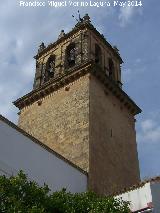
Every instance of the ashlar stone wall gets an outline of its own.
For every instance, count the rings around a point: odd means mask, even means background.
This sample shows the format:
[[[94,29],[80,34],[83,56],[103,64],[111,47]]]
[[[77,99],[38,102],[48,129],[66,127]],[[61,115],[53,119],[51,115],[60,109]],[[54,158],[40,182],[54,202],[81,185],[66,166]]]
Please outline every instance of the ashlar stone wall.
[[[118,191],[135,184],[140,181],[139,170],[138,157],[136,141],[136,137],[134,116],[131,113],[125,106],[121,104],[120,100],[104,87],[99,81],[96,77],[92,76],[90,82],[90,110],[89,127],[90,131],[89,136],[89,142],[90,146],[89,151],[90,164],[89,181],[90,188],[100,194],[106,194],[113,193],[113,191]]]
[[[87,74],[86,76],[82,77],[70,84],[49,95],[37,102],[36,102],[29,106],[22,109],[20,114],[19,121],[19,126],[26,131],[47,145],[54,150],[80,167],[86,171],[88,171],[89,163],[89,142],[88,144],[89,138],[89,79]]]

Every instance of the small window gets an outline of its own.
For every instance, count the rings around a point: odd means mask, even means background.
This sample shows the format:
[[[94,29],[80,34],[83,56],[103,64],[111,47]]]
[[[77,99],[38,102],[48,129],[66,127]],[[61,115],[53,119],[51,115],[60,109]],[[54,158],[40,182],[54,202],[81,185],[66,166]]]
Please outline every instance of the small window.
[[[46,64],[45,79],[45,81],[47,81],[54,77],[55,73],[55,56],[51,55],[53,56],[50,56]]]
[[[76,59],[75,52],[76,52],[75,49],[76,51],[75,44],[76,43],[72,43],[67,47],[66,52],[66,57],[67,67],[71,67],[75,65],[75,61]]]
[[[109,77],[113,78],[114,70],[114,64],[112,59],[110,57],[109,60]]]
[[[95,63],[99,65],[101,65],[102,61],[102,54],[101,49],[98,44],[95,44]]]

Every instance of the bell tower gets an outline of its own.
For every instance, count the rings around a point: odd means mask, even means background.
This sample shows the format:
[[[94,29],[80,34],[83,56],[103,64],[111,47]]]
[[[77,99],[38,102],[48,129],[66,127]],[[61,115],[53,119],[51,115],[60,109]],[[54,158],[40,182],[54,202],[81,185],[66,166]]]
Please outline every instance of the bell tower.
[[[46,46],[43,42],[39,47],[37,55],[34,57],[36,61],[36,69],[33,90],[29,93],[15,101],[14,104],[20,109],[19,126],[55,151],[62,155],[79,167],[88,172],[88,184],[89,188],[100,194],[109,194],[130,186],[138,182],[140,178],[136,141],[135,122],[135,115],[141,112],[141,110],[122,89],[121,74],[121,65],[123,62],[120,56],[119,51],[116,47],[112,47],[103,36],[96,29],[91,23],[90,18],[87,13],[75,26],[68,34],[62,30],[56,41]]]

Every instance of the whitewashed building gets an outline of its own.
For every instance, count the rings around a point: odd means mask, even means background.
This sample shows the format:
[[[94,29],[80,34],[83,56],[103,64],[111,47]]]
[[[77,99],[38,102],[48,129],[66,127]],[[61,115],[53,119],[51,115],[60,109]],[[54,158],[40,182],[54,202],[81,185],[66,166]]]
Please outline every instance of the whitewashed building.
[[[119,198],[122,198],[122,200],[129,201],[130,203],[130,208],[132,212],[137,213],[149,213],[151,212],[156,213],[160,213],[160,177],[156,177],[151,179],[140,183],[139,184],[134,186],[129,189],[128,189],[123,192],[122,192],[117,196],[115,197]]]
[[[75,193],[76,192],[83,192],[87,190],[87,173],[73,164],[57,153],[50,149],[39,141],[25,132],[7,119],[0,115],[0,175],[8,175],[6,176],[16,175],[21,169],[28,175],[29,179],[34,180],[40,185],[47,184],[52,191],[60,190],[65,187],[68,191]]]

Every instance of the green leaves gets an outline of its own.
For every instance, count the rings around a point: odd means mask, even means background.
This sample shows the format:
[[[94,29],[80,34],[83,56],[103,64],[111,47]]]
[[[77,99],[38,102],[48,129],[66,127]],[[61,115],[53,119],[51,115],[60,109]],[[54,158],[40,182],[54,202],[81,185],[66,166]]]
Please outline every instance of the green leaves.
[[[126,213],[130,212],[129,210],[128,203],[121,200],[115,199],[112,197],[100,197],[95,194],[96,193],[90,192],[72,194],[63,189],[60,191],[49,194],[49,189],[47,185],[40,187],[33,181],[29,181],[24,173],[21,170],[16,177],[12,177],[8,178],[4,176],[0,176],[0,212],[4,213],[55,213],[114,213]]]

